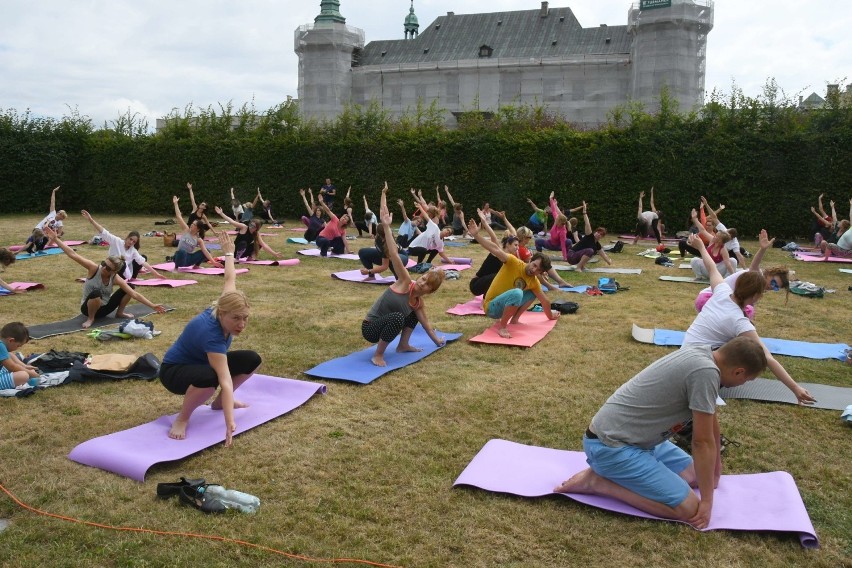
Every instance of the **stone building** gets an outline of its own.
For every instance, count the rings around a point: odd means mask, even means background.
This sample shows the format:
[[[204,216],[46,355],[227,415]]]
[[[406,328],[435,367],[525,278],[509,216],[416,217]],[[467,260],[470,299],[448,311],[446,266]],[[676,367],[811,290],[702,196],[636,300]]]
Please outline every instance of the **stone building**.
[[[593,125],[605,122],[611,108],[637,100],[653,111],[664,87],[684,112],[703,104],[707,35],[713,26],[713,0],[641,0],[627,7],[627,24],[583,27],[569,7],[556,8],[543,1],[537,9],[479,14],[446,13],[421,30],[412,4],[403,24],[404,39],[365,42],[363,30],[347,25],[338,0],[322,0],[320,13],[313,22],[295,29],[295,50],[299,58],[298,99],[304,118],[334,119],[347,104],[367,105],[376,100],[393,117],[414,109],[419,101],[426,107],[434,101],[445,111],[448,125],[452,126],[461,112],[493,112],[506,105],[542,105],[572,122]]]

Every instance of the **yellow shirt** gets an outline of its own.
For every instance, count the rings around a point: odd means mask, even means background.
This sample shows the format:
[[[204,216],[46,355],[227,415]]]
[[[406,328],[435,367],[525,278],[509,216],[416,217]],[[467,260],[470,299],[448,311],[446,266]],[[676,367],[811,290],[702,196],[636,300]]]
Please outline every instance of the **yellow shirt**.
[[[484,297],[483,304],[483,310],[487,313],[489,304],[492,299],[513,288],[518,288],[522,290],[529,290],[533,292],[541,292],[541,285],[536,276],[531,276],[527,274],[525,269],[526,264],[518,258],[510,254],[507,260],[494,278],[489,288]]]

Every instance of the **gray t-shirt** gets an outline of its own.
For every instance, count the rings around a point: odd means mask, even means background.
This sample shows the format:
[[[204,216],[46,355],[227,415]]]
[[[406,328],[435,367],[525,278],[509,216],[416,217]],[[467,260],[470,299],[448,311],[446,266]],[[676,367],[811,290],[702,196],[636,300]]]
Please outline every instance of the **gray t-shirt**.
[[[409,293],[407,292],[401,294],[394,291],[392,287],[388,287],[372,306],[365,318],[368,321],[372,322],[387,314],[395,312],[399,312],[405,317],[414,310],[409,304]]]
[[[720,385],[720,372],[713,359],[711,347],[704,345],[689,345],[682,348],[658,360],[637,374],[615,392],[592,419],[591,428],[604,444],[613,447],[631,445],[649,449],[664,441],[691,421],[693,411],[714,414]]]

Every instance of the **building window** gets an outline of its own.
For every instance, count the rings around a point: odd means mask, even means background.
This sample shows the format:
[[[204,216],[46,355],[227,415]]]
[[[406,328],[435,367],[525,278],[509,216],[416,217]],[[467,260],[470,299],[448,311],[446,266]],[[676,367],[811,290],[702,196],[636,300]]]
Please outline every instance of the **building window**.
[[[482,45],[479,49],[479,56],[480,58],[487,57],[491,57],[493,53],[493,49],[490,46],[486,45]]]

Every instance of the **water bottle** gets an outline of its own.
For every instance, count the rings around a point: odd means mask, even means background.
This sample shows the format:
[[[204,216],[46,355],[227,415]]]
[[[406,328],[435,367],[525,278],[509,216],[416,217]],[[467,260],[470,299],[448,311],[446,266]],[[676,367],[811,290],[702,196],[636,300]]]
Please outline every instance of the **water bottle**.
[[[245,513],[255,513],[261,504],[259,498],[249,494],[235,490],[227,489],[220,485],[208,485],[202,489],[204,494],[219,500],[227,509],[235,509]]]

